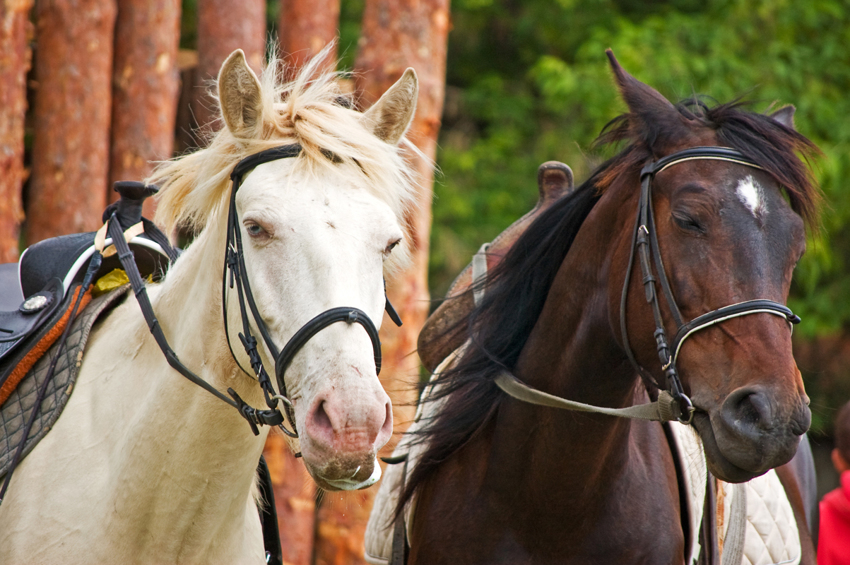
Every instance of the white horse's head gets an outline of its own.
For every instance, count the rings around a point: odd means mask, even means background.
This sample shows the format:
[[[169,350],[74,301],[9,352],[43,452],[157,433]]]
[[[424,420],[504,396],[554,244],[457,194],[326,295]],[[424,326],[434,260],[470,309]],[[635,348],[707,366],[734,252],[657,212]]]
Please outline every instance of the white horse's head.
[[[209,175],[207,195],[203,184],[181,193],[170,186],[164,193],[164,208],[177,210],[165,223],[189,223],[213,228],[213,218],[222,226],[230,193],[226,175],[240,159],[272,147],[296,143],[302,150],[295,156],[266,162],[245,173],[235,199],[246,273],[257,308],[273,342],[281,349],[302,326],[317,315],[337,306],[361,309],[380,328],[385,305],[384,272],[405,256],[403,218],[412,196],[411,172],[398,146],[413,117],[418,91],[417,77],[411,68],[365,114],[350,109],[333,74],[317,74],[321,60],[307,66],[291,84],[278,85],[274,60],[259,80],[247,65],[242,51],[236,51],[224,62],[217,82],[224,126],[207,149],[206,163],[199,159],[195,169],[217,169],[211,161],[219,160],[219,172]],[[304,463],[319,485],[329,490],[359,488],[372,484],[380,475],[375,453],[387,442],[393,430],[391,403],[377,376],[372,340],[360,324],[333,323],[315,334],[292,359],[285,373],[286,394],[291,400]],[[251,367],[238,336],[243,326],[236,289],[226,288],[225,295],[229,343],[240,366],[251,373]],[[264,363],[274,382],[275,359],[249,312],[251,331],[257,338]]]

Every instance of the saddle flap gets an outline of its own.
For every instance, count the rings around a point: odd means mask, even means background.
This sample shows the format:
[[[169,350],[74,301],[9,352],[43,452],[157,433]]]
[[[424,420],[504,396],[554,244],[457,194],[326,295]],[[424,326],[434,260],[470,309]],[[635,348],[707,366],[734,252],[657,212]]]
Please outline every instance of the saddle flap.
[[[36,293],[21,303],[19,309],[8,311],[0,311],[0,358],[2,358],[36,328],[40,326],[45,320],[50,319],[60,306],[63,300],[63,293],[62,282],[57,278],[52,278],[40,292]]]

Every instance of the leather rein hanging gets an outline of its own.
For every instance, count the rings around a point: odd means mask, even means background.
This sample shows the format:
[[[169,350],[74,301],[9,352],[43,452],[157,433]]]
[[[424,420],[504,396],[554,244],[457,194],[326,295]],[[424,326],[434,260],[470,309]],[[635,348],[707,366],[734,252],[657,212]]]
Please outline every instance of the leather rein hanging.
[[[244,176],[258,165],[279,159],[297,157],[301,151],[301,145],[293,144],[273,148],[248,156],[237,163],[231,174],[232,185],[228,217],[225,262],[222,280],[222,306],[228,346],[230,342],[227,324],[226,296],[229,276],[229,288],[236,286],[243,328],[239,336],[263,392],[268,409],[258,409],[250,406],[231,388],[227,388],[228,397],[187,368],[169,345],[155,316],[144,284],[124,234],[115,214],[109,219],[108,230],[151,332],[169,364],[183,376],[233,407],[246,419],[255,435],[259,434],[258,427],[264,425],[277,426],[291,437],[298,437],[291,408],[293,403],[286,397],[285,372],[294,355],[319,331],[337,322],[358,323],[365,329],[372,342],[377,374],[381,369],[381,350],[377,328],[366,313],[356,307],[335,307],[317,315],[298,330],[281,350],[277,348],[259,312],[251,290],[245,265],[235,198]],[[275,372],[280,393],[276,393],[257,349],[257,341],[251,332],[248,309],[275,362]],[[163,235],[149,222],[145,224],[145,233],[158,231],[157,241],[165,240],[165,249],[172,249]],[[391,319],[400,327],[401,321],[387,298],[385,307]],[[284,416],[278,408],[279,401],[283,402],[293,429],[289,431],[284,424]]]
[[[496,384],[512,397],[531,403],[564,409],[600,413],[615,416],[658,421],[678,421],[684,424],[692,423],[695,407],[683,389],[676,366],[676,361],[683,342],[694,333],[729,319],[757,313],[766,313],[783,317],[790,325],[799,323],[800,319],[787,306],[771,300],[759,299],[744,301],[716,309],[685,323],[673,295],[662,261],[653,214],[651,184],[656,174],[675,164],[693,160],[720,160],[762,169],[756,162],[734,149],[722,147],[693,147],[646,164],[641,171],[641,189],[629,260],[620,301],[620,324],[623,347],[630,362],[642,377],[660,391],[656,402],[622,408],[598,407],[561,398],[529,387],[510,373],[502,372],[496,378]],[[646,299],[652,310],[655,324],[654,334],[664,382],[660,383],[638,363],[630,347],[626,325],[626,304],[631,275],[636,253],[639,261]],[[660,284],[677,329],[671,346],[668,341],[655,282]],[[655,264],[657,276],[653,274],[651,262]]]

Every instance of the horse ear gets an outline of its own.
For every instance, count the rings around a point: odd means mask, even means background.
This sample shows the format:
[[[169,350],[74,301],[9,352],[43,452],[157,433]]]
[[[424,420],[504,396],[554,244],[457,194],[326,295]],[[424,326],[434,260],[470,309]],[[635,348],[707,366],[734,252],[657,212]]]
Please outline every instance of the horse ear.
[[[631,128],[633,132],[640,132],[639,137],[651,148],[659,141],[666,139],[672,139],[681,134],[681,130],[685,127],[684,118],[674,105],[653,88],[639,81],[622,68],[611,50],[609,48],[606,52],[619,90],[633,117],[640,121]]]
[[[794,130],[795,128],[794,121],[795,107],[789,104],[770,114],[771,118],[790,129]]]
[[[218,92],[222,116],[228,128],[234,136],[244,138],[258,138],[262,130],[262,122],[263,104],[260,84],[257,77],[247,64],[244,53],[241,49],[237,49],[226,59],[221,68],[218,79]]]
[[[393,146],[399,142],[411,123],[415,112],[419,89],[417,76],[413,68],[408,68],[397,82],[385,92],[377,102],[363,114],[361,119],[364,126],[380,139]]]

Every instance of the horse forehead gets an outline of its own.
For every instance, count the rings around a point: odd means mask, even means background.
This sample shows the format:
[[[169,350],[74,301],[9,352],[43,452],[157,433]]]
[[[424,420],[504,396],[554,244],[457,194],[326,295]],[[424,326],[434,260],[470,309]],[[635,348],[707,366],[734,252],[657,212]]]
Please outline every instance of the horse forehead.
[[[295,168],[295,159],[282,159],[259,165],[244,182],[237,197],[237,204],[242,214],[251,209],[271,210],[293,228],[299,225],[304,227],[330,222],[335,226],[346,225],[350,230],[359,226],[370,231],[397,226],[396,219],[389,205],[358,184],[356,174],[347,175],[340,171],[318,170],[308,171]]]

